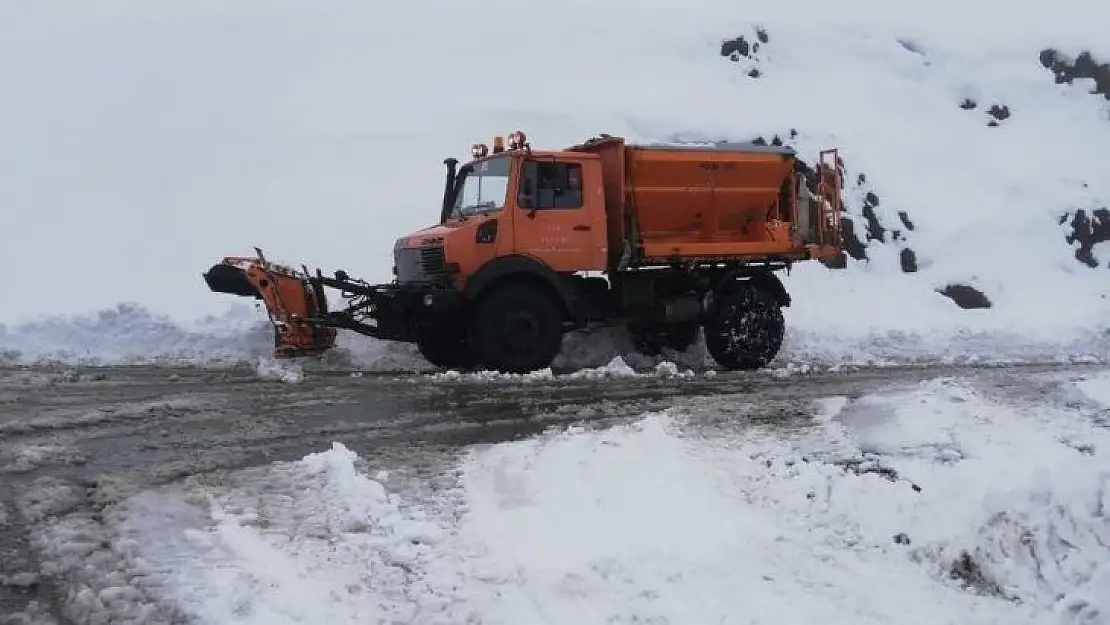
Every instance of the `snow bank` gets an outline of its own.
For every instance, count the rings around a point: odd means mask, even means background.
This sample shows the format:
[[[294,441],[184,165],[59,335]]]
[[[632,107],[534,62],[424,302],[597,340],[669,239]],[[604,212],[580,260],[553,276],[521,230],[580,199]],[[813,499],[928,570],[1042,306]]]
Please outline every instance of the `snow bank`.
[[[207,623],[386,622],[524,624],[546,622],[782,622],[785,609],[799,622],[940,624],[949,623],[1110,624],[1110,435],[1086,421],[1082,413],[1052,405],[1017,406],[958,379],[939,379],[860,398],[830,397],[815,402],[809,423],[793,423],[788,437],[777,423],[748,423],[734,405],[707,404],[648,415],[623,425],[598,430],[575,426],[521,441],[472,447],[459,458],[419,459],[420,468],[396,467],[411,477],[371,471],[341,443],[306,458],[142,493],[106,515],[114,536],[111,559],[125,590],[104,591],[105,580],[90,582],[93,596],[133,597],[127,615],[140,608]],[[73,558],[94,538],[85,534],[44,534],[38,544],[60,558]],[[124,610],[124,605],[102,601],[104,610]],[[65,504],[34,503],[33,512]],[[47,556],[45,567],[62,566]]]
[[[254,366],[262,377],[268,377],[277,368],[329,367],[358,368],[363,370],[414,371],[432,368],[412,346],[371,340],[365,337],[343,333],[337,343],[337,349],[320,359],[297,359],[288,363],[277,363],[273,357],[273,330],[263,309],[244,304],[233,305],[222,315],[210,315],[188,322],[165,315],[156,315],[147,308],[134,304],[123,304],[93,315],[58,315],[9,327],[0,325],[0,363],[46,364],[53,363],[96,365],[161,363],[212,366],[247,363]]]
[[[309,455],[300,461],[242,473],[226,488],[206,489],[195,486],[185,501],[175,492],[152,492],[135,497],[119,512],[119,542],[136,558],[133,564],[165,608],[198,624],[264,623],[275,625],[312,622],[334,623],[401,622],[451,623],[433,616],[444,607],[450,587],[436,587],[435,580],[421,581],[422,569],[445,531],[432,520],[423,518],[419,510],[403,509],[404,501],[386,491],[380,482],[357,471],[355,454],[337,442],[329,451]]]
[[[1016,409],[985,400],[964,385],[942,380],[884,397],[833,401],[824,425],[795,448],[772,432],[707,438],[680,433],[672,415],[652,415],[633,425],[600,432],[571,431],[548,439],[498,445],[474,452],[463,472],[471,510],[459,529],[480,555],[469,565],[487,582],[472,591],[472,599],[489,622],[529,622],[529,616],[602,623],[605,618],[715,621],[743,615],[752,622],[779,622],[787,604],[800,621],[900,623],[995,622],[1109,623],[1110,526],[1105,511],[1110,503],[1110,437],[1061,414]]]
[[[979,590],[1059,612],[1069,622],[1110,623],[1110,435],[1080,414],[1049,405],[1016,406],[985,395],[957,379],[940,379],[883,395],[867,396],[848,405],[827,421],[828,451],[818,457],[839,458],[867,479],[834,475],[812,462],[772,462],[769,475],[758,478],[783,485],[785,476],[816,494],[812,501],[800,506],[793,489],[781,492],[799,514],[817,509],[820,521],[838,528],[845,544],[880,545],[899,533],[907,539],[911,556],[930,565],[938,576],[953,576]]]
[[[152,313],[148,308],[129,302],[91,315],[56,315],[10,327],[0,326],[0,357],[19,362],[60,362],[94,364],[172,362],[213,364],[223,361],[240,361],[272,350],[272,331],[263,311],[261,315],[251,307],[241,305],[230,308],[224,314],[208,316],[192,323],[186,323]]]
[[[67,315],[0,329],[0,364],[184,364],[206,366],[251,365],[266,379],[278,366],[306,372],[316,369],[352,369],[384,372],[423,373],[436,371],[412,345],[379,341],[342,331],[336,349],[321,358],[301,358],[285,365],[272,359],[273,334],[264,312],[247,307],[231,308],[228,313],[187,323],[129,304],[91,316]],[[894,330],[875,327],[867,316],[838,319],[817,313],[816,303],[786,310],[789,326],[782,351],[769,368],[778,373],[914,364],[1110,363],[1110,333],[1093,326],[1084,331],[1047,336],[1002,329],[995,331],[969,328],[957,320],[945,329],[936,323]],[[684,353],[668,350],[656,357],[636,352],[625,330],[616,328],[568,335],[552,368],[559,371],[579,370],[579,377],[614,375],[607,368],[616,358],[637,371],[674,367],[677,375],[716,368],[701,339]],[[490,375],[446,373],[437,378],[476,380]],[[550,370],[531,373],[529,379],[549,379]]]
[[[1106,408],[1110,409],[1110,373],[1104,373],[1088,376],[1076,383],[1080,392],[1090,399]]]
[[[787,283],[795,298],[784,362],[844,362],[1102,359],[1110,350],[1105,260],[1097,270],[1075,261],[1060,215],[1109,204],[1106,100],[1089,94],[1090,80],[1057,86],[1037,55],[1049,45],[1072,55],[1085,48],[1106,60],[1107,7],[1077,1],[1024,13],[1009,6],[1001,29],[988,4],[950,3],[959,23],[941,20],[948,3],[921,10],[866,1],[754,11],[717,0],[547,7],[497,1],[481,9],[437,1],[390,6],[336,0],[307,4],[286,0],[159,7],[112,1],[93,10],[47,1],[0,11],[6,96],[0,103],[0,190],[5,220],[19,231],[0,247],[0,265],[34,269],[8,272],[0,349],[10,358],[114,361],[239,359],[253,362],[269,348],[263,316],[226,312],[230,298],[207,292],[199,274],[220,257],[260,246],[274,257],[375,280],[389,280],[393,239],[433,221],[442,183],[441,158],[462,155],[472,142],[522,127],[538,145],[562,146],[604,131],[639,141],[670,141],[677,138],[742,140],[797,131],[792,143],[807,157],[835,144],[845,157],[850,212],[860,216],[866,190],[879,194],[875,222],[905,238],[868,244],[868,259],[836,272],[817,265],[797,269]],[[353,339],[344,344],[359,367],[423,368],[412,350]],[[537,42],[559,42],[560,54],[506,55],[500,43],[529,23],[546,26]],[[963,311],[934,291],[952,282],[969,283],[994,302],[991,310]],[[758,23],[770,36],[758,51],[735,62],[719,54],[722,40],[752,35]],[[470,71],[446,70],[443,46],[464,49]],[[606,342],[581,366],[599,366],[626,352]],[[897,261],[906,246],[916,252],[918,272],[903,275]],[[999,103],[1012,115],[992,128],[984,110]],[[900,211],[912,215],[913,231],[900,225]],[[973,111],[958,106],[965,97],[980,103]]]

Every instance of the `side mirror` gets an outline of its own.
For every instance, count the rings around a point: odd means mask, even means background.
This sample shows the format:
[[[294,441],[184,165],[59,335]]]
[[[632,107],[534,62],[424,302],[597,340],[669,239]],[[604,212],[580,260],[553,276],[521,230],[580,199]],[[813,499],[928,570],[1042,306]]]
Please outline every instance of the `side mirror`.
[[[526,177],[522,181],[520,193],[518,195],[518,206],[521,208],[527,208],[531,209],[529,216],[533,216],[535,211],[535,204],[533,187],[531,179]]]

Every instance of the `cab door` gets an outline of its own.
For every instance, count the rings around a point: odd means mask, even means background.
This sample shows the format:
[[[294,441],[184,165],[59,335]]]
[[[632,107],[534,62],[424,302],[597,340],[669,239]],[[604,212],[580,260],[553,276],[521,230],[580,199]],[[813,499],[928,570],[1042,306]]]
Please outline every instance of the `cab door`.
[[[525,157],[522,161],[516,187],[517,195],[513,218],[515,253],[536,257],[557,272],[603,271],[607,264],[607,243],[604,199],[600,161],[583,154],[582,158],[566,158]]]

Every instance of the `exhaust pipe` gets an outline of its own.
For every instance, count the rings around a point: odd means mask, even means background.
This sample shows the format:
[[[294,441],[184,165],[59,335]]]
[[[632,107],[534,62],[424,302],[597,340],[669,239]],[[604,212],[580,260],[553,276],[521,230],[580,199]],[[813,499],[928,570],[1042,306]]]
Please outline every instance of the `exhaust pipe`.
[[[441,213],[440,224],[444,223],[450,214],[454,203],[454,185],[458,160],[454,158],[448,158],[444,160],[444,164],[447,168],[445,184],[441,209]]]

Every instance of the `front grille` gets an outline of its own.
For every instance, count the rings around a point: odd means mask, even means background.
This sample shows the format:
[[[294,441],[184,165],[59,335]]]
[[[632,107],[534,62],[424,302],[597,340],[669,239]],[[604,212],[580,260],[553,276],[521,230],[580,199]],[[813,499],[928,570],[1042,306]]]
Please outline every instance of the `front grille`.
[[[428,247],[420,249],[420,264],[421,268],[425,273],[432,274],[443,273],[446,264],[445,255],[445,251],[443,247]]]
[[[398,283],[424,283],[438,279],[446,274],[446,261],[444,247],[428,247],[426,248],[402,248],[395,251],[394,259],[396,270],[396,275]]]
[[[402,248],[395,251],[395,265],[397,269],[396,275],[399,283],[407,283],[420,282],[426,280],[425,272],[422,271],[420,264],[420,256],[418,250],[409,248]]]

